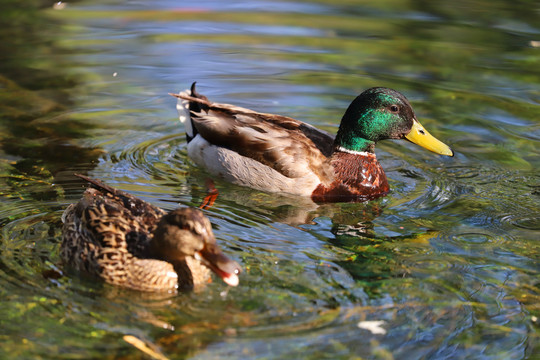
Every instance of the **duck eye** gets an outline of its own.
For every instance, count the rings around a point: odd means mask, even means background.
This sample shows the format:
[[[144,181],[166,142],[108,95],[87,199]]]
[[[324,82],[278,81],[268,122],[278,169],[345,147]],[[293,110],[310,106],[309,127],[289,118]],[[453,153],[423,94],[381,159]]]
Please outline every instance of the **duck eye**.
[[[395,105],[391,105],[390,107],[390,111],[396,113],[399,111],[399,107],[398,106],[394,104]]]

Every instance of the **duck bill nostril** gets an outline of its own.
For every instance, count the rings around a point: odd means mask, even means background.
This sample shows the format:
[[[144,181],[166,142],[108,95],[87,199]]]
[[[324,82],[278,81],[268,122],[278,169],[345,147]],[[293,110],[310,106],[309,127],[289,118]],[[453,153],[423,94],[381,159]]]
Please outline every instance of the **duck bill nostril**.
[[[454,154],[450,147],[434,137],[416,120],[414,120],[413,125],[410,132],[404,137],[409,141],[425,148],[433,152],[443,155],[449,156],[453,156]]]

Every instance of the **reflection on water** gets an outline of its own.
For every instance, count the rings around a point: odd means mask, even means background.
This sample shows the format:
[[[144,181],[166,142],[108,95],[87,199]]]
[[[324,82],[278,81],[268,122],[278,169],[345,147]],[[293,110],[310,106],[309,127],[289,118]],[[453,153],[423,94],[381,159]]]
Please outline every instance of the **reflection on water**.
[[[539,227],[539,117],[538,15],[530,2],[401,2],[309,1],[287,2],[202,1],[192,5],[164,0],[151,2],[70,2],[61,10],[53,10],[53,2],[25,0],[22,8],[3,0],[0,15],[0,112],[1,141],[0,212],[0,294],[4,303],[0,310],[0,358],[145,358],[144,350],[125,339],[137,338],[166,358],[450,358],[531,359],[539,355],[538,233]],[[85,185],[70,174],[84,172],[169,210],[181,204],[198,206],[206,194],[206,173],[187,159],[183,130],[176,119],[175,100],[166,94],[184,89],[196,79],[209,97],[217,101],[296,117],[334,133],[351,98],[370,86],[389,86],[406,94],[423,124],[457,151],[453,159],[442,158],[406,142],[388,141],[378,144],[377,151],[393,190],[386,198],[363,204],[314,204],[309,200],[263,193],[214,180],[220,193],[214,206],[205,210],[225,251],[245,268],[239,288],[227,289],[216,280],[201,291],[176,295],[146,294],[115,288],[78,273],[65,273],[58,256],[62,211],[81,196]],[[366,321],[377,321],[379,332],[365,328]]]

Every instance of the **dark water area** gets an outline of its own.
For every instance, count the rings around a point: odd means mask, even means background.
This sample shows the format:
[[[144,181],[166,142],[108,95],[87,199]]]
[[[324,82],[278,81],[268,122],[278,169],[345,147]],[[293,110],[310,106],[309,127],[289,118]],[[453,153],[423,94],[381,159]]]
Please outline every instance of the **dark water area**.
[[[36,0],[0,1],[0,292],[0,359],[150,358],[241,359],[540,359],[540,173],[540,5],[535,1],[271,1],[78,1],[63,3]],[[187,159],[185,133],[176,116],[176,100],[167,94],[187,88],[195,80],[200,90],[212,100],[297,118],[333,133],[350,101],[364,89],[374,86],[391,87],[407,95],[424,127],[455,150],[455,158],[442,157],[405,141],[382,141],[375,150],[393,189],[387,197],[369,202],[318,205],[306,199],[263,193],[214,179],[220,193],[214,206],[205,211],[225,252],[245,268],[238,287],[229,289],[217,279],[197,293],[149,294],[116,288],[60,266],[61,212],[81,197],[85,184],[72,173],[85,173],[166,209],[202,203],[207,173]]]

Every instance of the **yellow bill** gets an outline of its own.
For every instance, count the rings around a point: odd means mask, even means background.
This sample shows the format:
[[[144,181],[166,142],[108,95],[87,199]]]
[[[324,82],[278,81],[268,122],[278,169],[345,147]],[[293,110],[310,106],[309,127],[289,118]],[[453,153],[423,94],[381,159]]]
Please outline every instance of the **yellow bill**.
[[[414,120],[412,128],[409,134],[405,136],[406,139],[416,144],[436,153],[443,155],[449,156],[453,156],[454,154],[450,147],[448,146],[431,135],[418,121]]]

